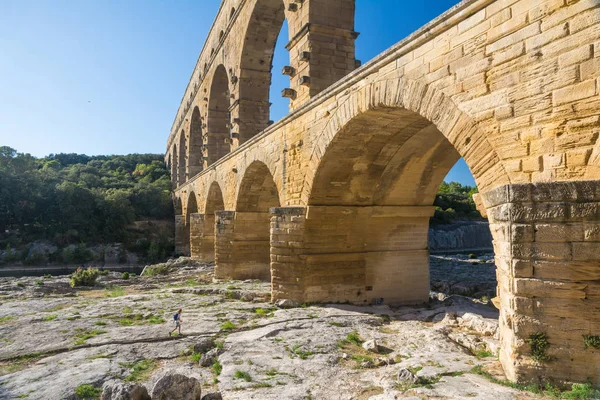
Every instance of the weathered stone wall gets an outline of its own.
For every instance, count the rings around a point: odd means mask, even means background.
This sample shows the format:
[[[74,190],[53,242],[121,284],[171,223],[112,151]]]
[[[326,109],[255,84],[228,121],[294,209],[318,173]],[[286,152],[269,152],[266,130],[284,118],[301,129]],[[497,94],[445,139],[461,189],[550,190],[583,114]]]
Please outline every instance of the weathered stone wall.
[[[600,186],[597,181],[583,182],[507,185],[484,194],[483,199],[488,208],[491,229],[494,233],[499,297],[502,304],[500,322],[502,345],[500,358],[510,379],[531,380],[540,377],[579,381],[591,380],[595,384],[600,384],[600,351],[584,346],[584,335],[600,335],[600,234]],[[537,332],[548,336],[549,346],[547,352],[548,359],[540,362],[532,359],[530,337]]]

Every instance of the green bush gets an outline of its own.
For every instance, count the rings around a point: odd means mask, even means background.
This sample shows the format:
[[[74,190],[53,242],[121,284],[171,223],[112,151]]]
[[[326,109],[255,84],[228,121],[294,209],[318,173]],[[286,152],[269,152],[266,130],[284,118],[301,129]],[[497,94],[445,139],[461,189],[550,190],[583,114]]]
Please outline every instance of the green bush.
[[[247,382],[251,382],[252,380],[252,378],[249,373],[244,371],[238,370],[236,370],[234,374],[234,378],[237,379],[241,379]]]
[[[584,348],[587,349],[591,347],[600,350],[600,335],[583,335],[584,339]]]
[[[78,268],[71,276],[71,287],[82,286],[94,286],[95,282],[99,275],[99,270],[96,268],[89,267],[86,269]]]
[[[82,400],[90,400],[97,399],[102,393],[102,388],[97,388],[90,384],[83,384],[78,386],[75,390],[76,395]]]
[[[165,264],[160,264],[150,267],[150,266],[145,268],[142,275],[145,276],[154,277],[160,275],[166,275],[170,273],[172,268],[168,266]]]
[[[548,361],[549,359],[547,354],[547,350],[550,346],[547,335],[542,332],[537,332],[529,336],[528,342],[531,347],[531,357],[535,360],[539,362]]]
[[[131,277],[130,276],[129,272],[123,272],[121,276],[121,277],[123,280],[127,280]]]

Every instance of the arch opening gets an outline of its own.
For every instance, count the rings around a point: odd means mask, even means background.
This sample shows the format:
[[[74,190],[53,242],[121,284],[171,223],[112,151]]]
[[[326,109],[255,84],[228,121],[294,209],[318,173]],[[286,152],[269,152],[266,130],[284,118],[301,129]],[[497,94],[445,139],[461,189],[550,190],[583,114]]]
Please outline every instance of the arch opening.
[[[241,144],[266,128],[271,120],[271,114],[270,94],[273,80],[285,87],[289,85],[288,77],[279,75],[281,70],[275,70],[276,78],[272,74],[276,44],[280,45],[283,50],[287,40],[287,30],[282,29],[285,19],[284,1],[280,0],[258,0],[252,13],[245,36],[240,64],[239,90],[241,102],[239,110],[239,131]],[[277,103],[279,111],[282,102],[276,96],[273,101]],[[289,65],[289,55],[284,63]],[[278,69],[284,66],[279,64]]]
[[[175,188],[178,186],[178,155],[177,144],[173,145],[172,153],[173,157],[171,165],[171,177],[172,187]]]
[[[208,192],[207,199],[205,207],[205,215],[213,215],[217,211],[221,211],[225,209],[223,197],[221,189],[217,182],[213,182],[210,187]]]
[[[416,113],[403,108],[380,107],[358,114],[337,132],[321,159],[311,187],[304,237],[308,262],[305,292],[308,297],[304,301],[349,301],[355,303],[413,304],[426,301],[430,291],[429,250],[428,240],[430,219],[434,214],[438,190],[448,173],[462,156],[433,123]],[[337,288],[332,292],[323,289],[328,286]]]
[[[173,200],[174,206],[174,212],[176,216],[180,216],[183,215],[182,203],[179,197],[174,196]]]
[[[184,247],[186,256],[191,254],[191,237],[193,233],[191,229],[192,221],[194,215],[197,215],[198,211],[197,201],[196,196],[192,191],[188,198],[186,209],[185,220],[185,238]]]
[[[231,148],[230,145],[230,100],[227,73],[223,65],[219,65],[215,71],[210,90],[208,110],[208,122],[207,126],[208,132],[208,161],[207,165],[211,165],[229,152]]]
[[[190,126],[189,149],[187,159],[187,172],[189,179],[203,170],[203,160],[202,147],[203,143],[202,130],[202,123],[199,108],[196,106],[193,111]]]
[[[218,275],[235,279],[259,279],[270,281],[271,277],[270,258],[270,207],[280,207],[278,190],[269,168],[263,163],[259,161],[254,161],[246,169],[238,191],[233,225],[231,230],[222,230],[231,246],[228,250],[230,254],[225,262],[217,262]]]
[[[224,202],[222,193],[218,183],[213,181],[206,197],[206,202],[204,206],[204,213],[198,215],[192,225],[192,239],[191,256],[203,262],[215,262],[215,212],[224,210]]]
[[[279,207],[280,205],[278,190],[273,178],[267,166],[263,162],[255,161],[247,168],[239,189],[237,202],[236,211],[241,212],[268,213],[271,207]]]
[[[179,159],[177,175],[177,182],[179,186],[183,184],[187,181],[187,176],[186,167],[187,163],[186,156],[187,150],[185,132],[182,130],[180,134],[179,149]]]

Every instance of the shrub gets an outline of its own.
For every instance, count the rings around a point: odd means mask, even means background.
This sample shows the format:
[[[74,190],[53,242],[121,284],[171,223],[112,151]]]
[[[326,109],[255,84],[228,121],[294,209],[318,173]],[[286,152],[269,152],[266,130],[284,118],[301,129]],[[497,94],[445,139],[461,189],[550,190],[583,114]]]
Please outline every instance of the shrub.
[[[221,374],[222,370],[222,366],[219,360],[216,360],[211,367],[213,372],[216,375],[214,376],[218,376]]]
[[[94,387],[93,385],[87,384],[83,384],[78,386],[75,390],[76,395],[83,400],[88,400],[97,399],[102,393],[102,389]]]
[[[121,276],[121,277],[123,280],[127,280],[131,277],[130,276],[129,272],[123,272]]]
[[[598,335],[584,335],[584,348],[587,349],[590,347],[600,350],[600,336]]]
[[[236,370],[234,374],[234,378],[238,379],[242,379],[247,382],[251,382],[252,380],[252,378],[249,373],[244,371],[238,370]]]
[[[170,273],[171,271],[171,267],[166,265],[167,264],[158,264],[158,265],[146,267],[143,272],[141,276],[155,277],[159,275],[166,275]]]
[[[232,322],[228,320],[229,321],[225,321],[221,326],[221,329],[224,330],[233,330],[237,328],[237,326]]]
[[[356,331],[351,332],[353,333],[348,334],[346,339],[350,342],[351,342],[358,346],[362,345],[363,341],[360,337]]]
[[[157,368],[158,364],[155,360],[151,359],[144,359],[132,365],[127,365],[131,368],[131,372],[125,380],[129,382],[136,382],[143,381],[149,378],[153,370]]]
[[[125,293],[122,287],[118,286],[110,286],[105,288],[105,297],[113,298],[116,297],[124,296],[126,294]]]
[[[548,339],[546,334],[542,332],[537,332],[532,334],[528,340],[531,347],[531,355],[533,359],[539,362],[547,361],[549,358],[546,352],[550,344],[549,345]]]
[[[93,286],[95,283],[99,275],[99,270],[96,268],[89,267],[86,269],[78,268],[71,276],[71,287],[82,286]]]

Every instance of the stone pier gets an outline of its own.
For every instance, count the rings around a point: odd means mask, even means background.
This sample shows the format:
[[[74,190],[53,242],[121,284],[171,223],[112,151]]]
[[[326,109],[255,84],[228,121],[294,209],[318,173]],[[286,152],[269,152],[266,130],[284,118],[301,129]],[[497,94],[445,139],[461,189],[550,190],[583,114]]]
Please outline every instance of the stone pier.
[[[270,280],[269,217],[269,213],[252,212],[218,211],[216,215],[215,234],[215,261],[216,265],[215,276],[220,279],[253,279]]]
[[[429,293],[429,252],[427,248],[428,218],[433,215],[433,207],[393,206],[379,207],[310,206],[306,208],[272,208],[271,237],[273,283],[294,271],[295,284],[289,292],[284,288],[274,288],[273,299],[290,298],[300,302],[342,302],[397,305],[425,303]]]

